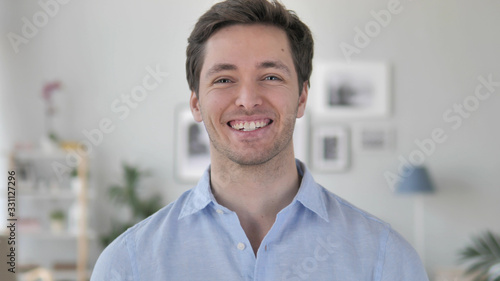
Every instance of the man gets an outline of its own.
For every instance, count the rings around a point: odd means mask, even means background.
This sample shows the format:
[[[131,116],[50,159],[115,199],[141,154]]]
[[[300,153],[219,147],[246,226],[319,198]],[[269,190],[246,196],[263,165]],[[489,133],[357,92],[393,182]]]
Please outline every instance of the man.
[[[292,136],[296,118],[302,117],[307,102],[309,79],[312,70],[313,40],[308,27],[277,2],[262,0],[229,0],[215,5],[200,18],[188,40],[187,57],[187,77],[191,91],[190,105],[195,121],[203,121],[210,138],[211,164],[196,187],[152,216],[131,228],[114,241],[100,256],[91,280],[356,280],[413,280],[417,281],[428,280],[418,256],[408,243],[387,224],[349,204],[317,184],[305,166],[294,158]]]

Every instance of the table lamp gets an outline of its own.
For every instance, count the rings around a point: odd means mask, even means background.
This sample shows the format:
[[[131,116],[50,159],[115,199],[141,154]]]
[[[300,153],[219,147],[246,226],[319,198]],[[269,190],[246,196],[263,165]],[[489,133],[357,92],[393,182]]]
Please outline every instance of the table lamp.
[[[415,247],[424,264],[424,236],[425,232],[424,227],[424,208],[423,195],[433,193],[435,190],[434,186],[431,181],[427,169],[423,166],[416,166],[411,169],[408,176],[402,178],[398,184],[396,189],[396,193],[401,194],[411,194],[416,196],[414,207],[414,220],[415,242]]]

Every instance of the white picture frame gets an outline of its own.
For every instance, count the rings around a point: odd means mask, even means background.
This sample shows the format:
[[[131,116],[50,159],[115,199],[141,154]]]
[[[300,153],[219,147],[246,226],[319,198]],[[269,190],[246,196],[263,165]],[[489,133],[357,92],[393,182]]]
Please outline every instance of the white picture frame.
[[[176,160],[174,164],[176,172],[177,179],[184,182],[197,182],[208,167],[210,163],[210,142],[203,123],[196,122],[193,117],[189,106],[180,106],[176,112]]]
[[[295,158],[301,161],[306,164],[308,164],[309,158],[309,145],[308,145],[310,133],[309,128],[309,117],[307,113],[303,117],[296,119],[296,121],[293,136],[294,150]]]
[[[397,144],[397,134],[396,129],[393,125],[387,124],[373,124],[366,123],[362,124],[355,124],[353,127],[353,141],[356,151],[365,152],[384,152],[395,151]]]
[[[322,172],[340,172],[345,171],[349,168],[350,148],[350,143],[349,132],[346,127],[337,125],[319,125],[313,128],[312,139],[313,137],[312,154],[312,162],[314,170]]]
[[[315,115],[322,118],[335,119],[371,118],[374,117],[387,117],[390,113],[390,89],[389,68],[388,64],[379,62],[353,62],[349,63],[339,62],[323,62],[315,65],[312,80],[312,86],[314,101]]]

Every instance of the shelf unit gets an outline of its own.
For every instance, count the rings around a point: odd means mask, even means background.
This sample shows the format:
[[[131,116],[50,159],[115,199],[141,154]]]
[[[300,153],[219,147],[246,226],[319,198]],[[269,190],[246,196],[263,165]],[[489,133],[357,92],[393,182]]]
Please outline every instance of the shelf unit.
[[[10,156],[10,165],[12,170],[16,171],[17,186],[16,190],[17,194],[18,220],[19,252],[28,251],[22,247],[30,243],[37,246],[31,248],[29,254],[33,254],[30,260],[23,261],[23,255],[19,256],[20,265],[25,262],[27,266],[31,263],[46,267],[53,272],[54,280],[69,280],[84,281],[89,280],[90,274],[88,265],[89,253],[89,240],[97,240],[97,235],[88,228],[88,210],[89,200],[93,200],[95,196],[88,189],[88,158],[77,146],[73,145],[62,149],[46,152],[35,150],[13,151]],[[48,245],[62,245],[64,242],[76,246],[76,255],[69,260],[63,262],[74,265],[74,268],[57,269],[57,263],[61,263],[56,256],[50,257],[50,254],[59,254],[55,252],[49,253],[43,250],[37,253],[39,247],[44,247],[51,249]],[[66,227],[51,230],[49,222],[50,213],[57,209],[61,210],[68,219]],[[64,171],[64,177],[58,176],[54,165],[55,161],[76,171],[76,177],[71,177],[69,171]],[[79,160],[76,167],[72,167],[68,160],[68,154],[78,151]],[[60,252],[66,252],[67,248]]]

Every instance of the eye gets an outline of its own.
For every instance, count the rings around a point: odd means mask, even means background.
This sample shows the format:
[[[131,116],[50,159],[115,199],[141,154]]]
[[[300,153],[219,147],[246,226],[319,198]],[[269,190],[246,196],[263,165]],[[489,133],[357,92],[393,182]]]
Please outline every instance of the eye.
[[[272,76],[267,76],[263,79],[265,80],[274,81],[280,81],[283,80],[276,76],[274,76],[270,75]]]
[[[226,83],[230,83],[231,81],[232,80],[225,78],[221,78],[223,79],[219,79],[214,82],[215,83],[222,83],[220,84]]]

